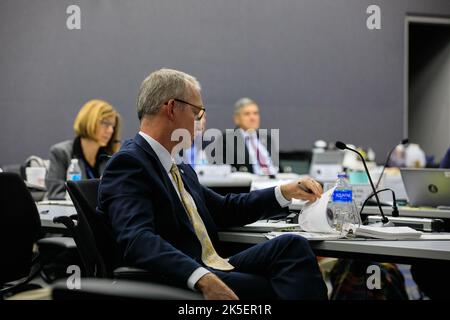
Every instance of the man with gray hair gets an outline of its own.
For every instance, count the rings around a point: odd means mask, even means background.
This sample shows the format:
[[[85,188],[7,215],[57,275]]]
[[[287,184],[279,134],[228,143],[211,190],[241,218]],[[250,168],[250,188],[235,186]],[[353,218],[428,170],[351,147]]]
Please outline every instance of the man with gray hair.
[[[124,264],[145,269],[158,276],[158,280],[200,291],[206,299],[270,298],[293,299],[326,299],[326,289],[314,255],[307,240],[299,236],[287,235],[273,239],[227,258],[221,257],[217,228],[240,226],[281,213],[293,198],[315,201],[322,193],[321,185],[311,179],[304,179],[277,187],[241,194],[220,195],[200,184],[194,171],[189,165],[183,164],[176,165],[171,153],[177,143],[171,137],[174,131],[182,129],[193,135],[194,121],[201,119],[205,113],[198,81],[193,77],[182,72],[168,69],[161,69],[150,74],[142,83],[139,93],[137,109],[140,122],[140,132],[131,140],[126,141],[119,152],[110,159],[100,182],[98,211],[109,219]]]
[[[240,99],[235,103],[233,120],[235,125],[235,131],[227,130],[225,134],[225,141],[224,158],[226,163],[231,165],[238,171],[244,171],[254,173],[260,175],[275,175],[278,171],[278,145],[276,139],[271,139],[271,136],[267,130],[260,130],[260,119],[259,108],[255,101],[249,98],[245,97]]]

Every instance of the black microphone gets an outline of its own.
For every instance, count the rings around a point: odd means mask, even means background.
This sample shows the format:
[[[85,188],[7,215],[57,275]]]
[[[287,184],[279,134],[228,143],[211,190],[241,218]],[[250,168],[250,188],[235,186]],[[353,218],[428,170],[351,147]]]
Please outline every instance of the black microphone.
[[[378,193],[377,193],[372,180],[368,169],[364,158],[361,154],[361,153],[354,149],[350,148],[344,143],[340,141],[339,141],[335,143],[336,148],[340,149],[341,150],[349,150],[358,154],[362,161],[367,175],[370,183],[380,211],[382,218],[382,222],[383,226],[392,226],[393,224],[389,222],[389,219],[385,216],[383,211],[379,200]]]
[[[407,138],[405,139],[404,139],[398,144],[393,147],[388,154],[385,162],[381,173],[375,186],[375,189],[378,189],[379,185],[380,182],[383,176],[385,170],[389,162],[391,156],[393,152],[397,147],[399,145],[406,145],[409,143],[409,139]]]

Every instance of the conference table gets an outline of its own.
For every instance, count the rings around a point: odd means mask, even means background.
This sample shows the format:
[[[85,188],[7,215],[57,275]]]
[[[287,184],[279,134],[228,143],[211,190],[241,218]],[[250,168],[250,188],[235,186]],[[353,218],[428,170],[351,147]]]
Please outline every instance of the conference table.
[[[411,263],[418,260],[435,260],[450,261],[450,240],[386,240],[364,239],[355,239],[351,240],[340,240],[310,241],[310,245],[317,255],[333,257],[342,257],[364,259],[376,261],[388,261],[400,263]],[[55,224],[52,219],[57,216],[69,216],[77,213],[70,201],[65,202],[43,202],[36,204],[40,215],[42,227],[46,233],[63,234],[67,234],[67,229],[61,224]],[[242,248],[261,243],[268,240],[264,232],[247,232],[244,227],[243,231],[220,230],[219,236],[220,241],[229,245],[235,245]],[[443,216],[449,212],[437,212],[434,216]],[[415,214],[420,214],[420,210],[415,210]],[[424,211],[425,215],[429,211]]]
[[[409,264],[421,260],[450,261],[450,240],[389,240],[367,239],[358,239],[326,240],[323,241],[311,240],[310,245],[313,250],[318,256],[322,256],[342,258],[350,258],[366,260],[402,263]],[[235,243],[240,245],[244,244],[249,246],[261,243],[267,241],[266,233],[260,232],[230,231],[223,230],[219,232],[219,240],[226,243]]]
[[[68,231],[63,224],[55,223],[53,221],[54,217],[63,216],[69,216],[77,214],[76,210],[71,201],[43,201],[37,203],[37,207],[40,217],[41,222],[41,226],[45,232],[49,233],[66,234]]]
[[[263,177],[248,173],[236,172],[225,177],[219,176],[203,176],[199,175],[199,181],[201,184],[210,188],[221,194],[231,193],[249,192],[252,188],[257,189],[274,186],[284,182],[302,177],[301,175],[280,173],[276,175],[274,179],[270,179],[269,177]],[[450,209],[440,209],[428,207],[419,207],[399,206],[398,208],[400,217],[432,218],[435,219],[450,219]],[[379,210],[377,206],[366,206],[361,214],[370,215],[380,215]],[[301,210],[304,204],[302,201],[295,200],[289,208],[293,210]],[[390,216],[393,208],[388,206],[382,206],[383,211],[386,215]]]

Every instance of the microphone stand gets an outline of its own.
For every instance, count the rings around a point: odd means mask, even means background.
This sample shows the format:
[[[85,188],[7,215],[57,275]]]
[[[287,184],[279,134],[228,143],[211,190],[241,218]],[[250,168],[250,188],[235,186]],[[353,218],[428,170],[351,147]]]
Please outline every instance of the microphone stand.
[[[361,153],[354,149],[350,148],[344,143],[340,142],[336,142],[336,146],[337,148],[342,150],[346,149],[356,153],[357,154],[358,154],[362,161],[371,186],[375,197],[377,202],[378,207],[382,217],[382,220],[383,226],[393,226],[393,225],[385,215],[384,215],[379,198],[372,180],[368,169],[364,158],[361,154]]]

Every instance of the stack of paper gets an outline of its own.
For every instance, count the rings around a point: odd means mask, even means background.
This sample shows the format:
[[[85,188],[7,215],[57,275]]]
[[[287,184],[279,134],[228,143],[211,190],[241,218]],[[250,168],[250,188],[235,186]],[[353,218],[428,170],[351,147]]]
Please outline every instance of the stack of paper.
[[[416,239],[421,238],[422,232],[413,229],[409,227],[386,227],[372,226],[361,226],[357,228],[354,232],[355,236],[360,236],[381,239],[393,240],[410,239]]]
[[[271,221],[259,220],[259,221],[246,225],[242,227],[234,227],[228,228],[228,230],[235,231],[258,232],[282,231],[292,231],[300,229],[299,224],[288,223],[284,222],[275,222]]]
[[[335,188],[333,188],[322,194],[320,199],[313,202],[308,202],[305,206],[302,212],[299,217],[299,224],[301,229],[308,232],[328,233],[332,233],[334,230],[330,225],[328,221],[327,212],[327,208],[329,200],[333,193]]]
[[[288,234],[293,234],[301,236],[311,241],[335,240],[337,240],[343,238],[340,234],[336,233],[327,233],[309,232],[305,232],[301,231],[295,232],[289,231],[291,232],[281,232],[273,231],[266,234],[266,238],[271,239],[281,235]]]

